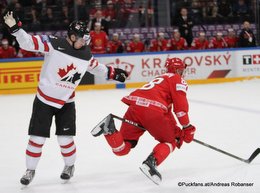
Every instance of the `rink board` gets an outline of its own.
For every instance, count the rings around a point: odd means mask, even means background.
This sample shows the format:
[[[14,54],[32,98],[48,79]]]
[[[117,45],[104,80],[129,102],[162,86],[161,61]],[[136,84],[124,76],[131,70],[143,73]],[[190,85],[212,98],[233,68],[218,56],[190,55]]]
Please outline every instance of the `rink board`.
[[[136,88],[151,80],[157,76],[165,73],[165,69],[164,64],[168,57],[180,57],[187,65],[186,78],[189,84],[197,84],[212,83],[236,81],[240,80],[256,78],[260,78],[260,55],[259,48],[250,49],[229,49],[209,50],[203,51],[197,50],[162,52],[154,52],[126,54],[114,54],[96,55],[97,60],[101,63],[126,70],[129,74],[127,81],[123,84],[119,84],[112,80],[107,80],[101,77],[95,76],[93,80],[94,84],[88,84],[82,83],[77,90],[97,89]],[[43,58],[31,58],[27,59],[18,59],[0,60],[0,94],[27,93],[35,92],[39,79],[41,66],[43,62]]]

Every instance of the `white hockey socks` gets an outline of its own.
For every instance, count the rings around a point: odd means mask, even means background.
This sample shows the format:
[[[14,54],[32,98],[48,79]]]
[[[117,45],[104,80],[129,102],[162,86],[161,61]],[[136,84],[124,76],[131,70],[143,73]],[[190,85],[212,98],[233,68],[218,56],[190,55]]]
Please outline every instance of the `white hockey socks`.
[[[74,143],[73,136],[57,136],[57,139],[61,149],[61,153],[62,155],[66,166],[70,166],[74,165],[76,158],[76,147]]]
[[[31,135],[29,139],[28,145],[26,151],[26,165],[27,169],[31,170],[35,170],[40,159],[42,152],[42,148],[45,142],[46,138],[42,137],[35,136]]]

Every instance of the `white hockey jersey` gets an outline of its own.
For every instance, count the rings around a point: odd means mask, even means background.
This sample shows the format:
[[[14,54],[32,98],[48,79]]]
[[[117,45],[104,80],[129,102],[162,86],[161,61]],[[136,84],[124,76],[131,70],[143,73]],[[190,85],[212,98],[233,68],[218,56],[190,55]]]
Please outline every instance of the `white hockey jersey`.
[[[107,77],[108,70],[106,66],[99,63],[92,55],[89,46],[86,46],[81,49],[77,50],[73,48],[65,38],[43,35],[31,35],[27,33],[22,29],[21,29],[11,35],[15,36],[21,48],[31,51],[37,52],[41,52],[45,54],[44,58],[44,62],[41,70],[39,82],[38,86],[37,97],[44,103],[57,108],[60,108],[66,103],[74,101],[75,91],[76,88],[80,82],[86,71],[88,71],[93,74],[105,77]]]

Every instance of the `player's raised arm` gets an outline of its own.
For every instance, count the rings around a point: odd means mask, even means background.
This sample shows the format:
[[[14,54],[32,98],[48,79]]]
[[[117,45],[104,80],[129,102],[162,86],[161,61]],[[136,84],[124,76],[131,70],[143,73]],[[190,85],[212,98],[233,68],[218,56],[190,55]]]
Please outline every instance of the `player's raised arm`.
[[[15,17],[13,12],[11,11],[10,10],[4,17],[4,21],[10,32],[13,36],[15,36],[21,48],[22,48],[29,51],[40,52],[46,53],[49,52],[52,47],[48,42],[48,36],[46,35],[31,35],[26,32],[21,28],[22,24],[17,17]]]

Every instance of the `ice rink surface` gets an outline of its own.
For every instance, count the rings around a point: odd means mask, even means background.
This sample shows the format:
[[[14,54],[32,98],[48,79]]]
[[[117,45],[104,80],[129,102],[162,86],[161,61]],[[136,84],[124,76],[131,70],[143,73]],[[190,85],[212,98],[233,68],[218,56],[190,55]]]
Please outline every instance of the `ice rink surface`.
[[[15,193],[19,192],[28,193],[149,193],[217,193],[260,193],[260,154],[250,165],[195,143],[184,144],[180,150],[176,149],[158,169],[162,173],[163,180],[160,186],[155,185],[140,172],[139,167],[143,161],[149,154],[157,143],[148,133],[143,136],[136,147],[126,157],[115,157],[102,136],[97,138],[91,136],[90,131],[99,121],[109,113],[113,113],[122,117],[127,107],[119,100],[130,93],[131,89],[121,90],[94,90],[77,92],[76,98],[77,116],[77,134],[75,141],[77,148],[77,157],[75,175],[69,183],[63,184],[59,177],[64,165],[54,133],[55,128],[52,126],[52,137],[46,141],[43,151],[42,158],[39,163],[34,180],[28,187],[22,188],[19,181],[25,170],[25,151],[28,141],[27,130],[31,112],[34,95],[0,95],[0,102],[0,193]],[[193,85],[189,86],[188,98],[190,102],[190,120],[197,127],[196,138],[245,159],[249,158],[253,151],[260,146],[260,79],[240,82],[202,85]],[[252,186],[245,187],[239,186],[243,183],[251,183]],[[216,184],[209,186],[205,186],[207,182]],[[116,121],[118,128],[121,122]]]

